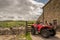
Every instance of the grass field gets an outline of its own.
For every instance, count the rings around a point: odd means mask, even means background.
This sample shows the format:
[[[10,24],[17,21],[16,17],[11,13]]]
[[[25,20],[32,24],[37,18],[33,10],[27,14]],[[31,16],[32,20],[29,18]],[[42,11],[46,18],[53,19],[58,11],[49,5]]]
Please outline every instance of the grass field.
[[[0,27],[15,27],[26,26],[26,25],[26,21],[6,21],[0,21]],[[27,24],[31,24],[35,22],[36,21],[28,21],[27,20],[28,23]]]

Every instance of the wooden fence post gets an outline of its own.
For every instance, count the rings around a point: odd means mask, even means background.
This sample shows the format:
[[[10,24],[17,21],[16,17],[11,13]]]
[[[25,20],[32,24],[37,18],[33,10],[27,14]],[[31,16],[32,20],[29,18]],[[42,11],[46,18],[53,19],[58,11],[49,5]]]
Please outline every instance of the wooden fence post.
[[[26,20],[26,25],[25,30],[26,28],[26,35],[27,33],[27,22]]]

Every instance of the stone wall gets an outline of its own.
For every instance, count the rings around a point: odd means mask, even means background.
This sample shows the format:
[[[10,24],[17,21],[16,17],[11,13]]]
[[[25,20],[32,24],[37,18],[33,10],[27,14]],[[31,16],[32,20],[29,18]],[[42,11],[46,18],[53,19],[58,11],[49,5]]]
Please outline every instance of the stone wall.
[[[44,12],[43,13],[44,13],[44,17],[43,14],[38,19],[39,22],[44,22],[45,23],[46,20],[48,23],[53,23],[55,19],[57,21],[57,30],[60,31],[60,0],[50,0],[47,5],[47,4],[43,7]],[[43,19],[43,17],[45,18]],[[43,21],[44,20],[44,21]]]
[[[13,28],[0,28],[0,35],[12,35],[21,34],[22,32],[25,33],[25,27],[21,27],[17,28],[19,27],[15,27]]]
[[[44,9],[44,23],[45,21],[52,22],[54,21],[52,20],[57,20],[58,25],[60,25],[60,0],[52,0],[46,5],[45,5],[43,9]],[[38,19],[38,21],[42,21],[43,23],[43,13]]]

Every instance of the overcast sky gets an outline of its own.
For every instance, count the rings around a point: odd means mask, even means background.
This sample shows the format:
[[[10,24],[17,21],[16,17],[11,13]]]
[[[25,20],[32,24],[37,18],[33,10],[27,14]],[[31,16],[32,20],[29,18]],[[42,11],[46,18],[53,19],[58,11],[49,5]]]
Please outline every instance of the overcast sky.
[[[49,1],[45,0],[0,0],[0,20],[35,20],[43,13],[43,9],[41,8]]]

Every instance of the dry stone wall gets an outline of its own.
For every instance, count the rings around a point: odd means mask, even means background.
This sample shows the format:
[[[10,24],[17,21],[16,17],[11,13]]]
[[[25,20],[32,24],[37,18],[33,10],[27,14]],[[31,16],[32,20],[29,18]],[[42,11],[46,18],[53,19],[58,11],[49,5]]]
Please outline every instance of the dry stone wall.
[[[12,28],[0,28],[0,35],[14,35],[22,33],[22,32],[25,33],[25,27],[21,27],[17,28],[18,27],[14,27]]]

